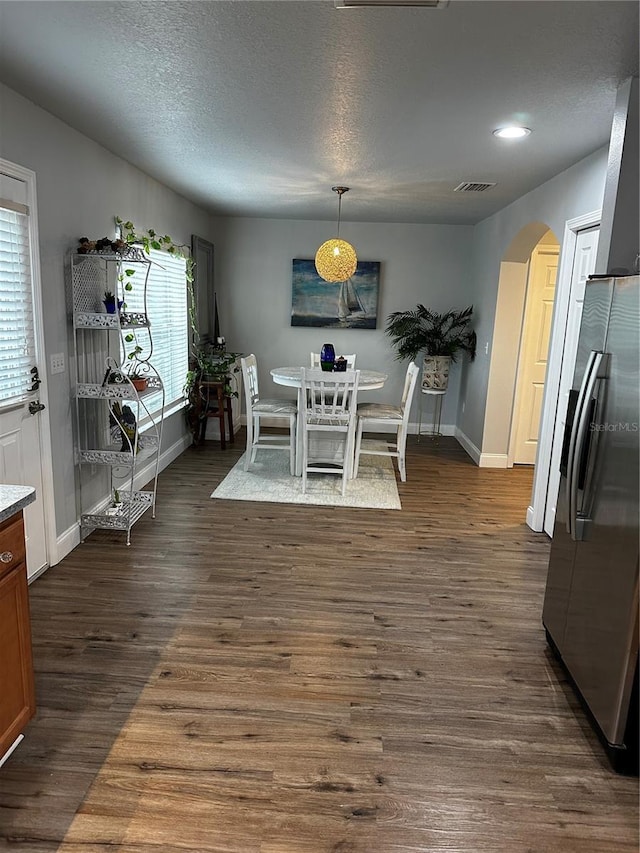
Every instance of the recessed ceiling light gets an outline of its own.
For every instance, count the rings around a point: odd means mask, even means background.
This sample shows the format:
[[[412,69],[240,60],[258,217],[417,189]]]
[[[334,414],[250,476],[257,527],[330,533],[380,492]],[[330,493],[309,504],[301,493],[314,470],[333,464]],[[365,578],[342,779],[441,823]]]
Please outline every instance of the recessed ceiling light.
[[[521,138],[527,136],[531,133],[531,129],[521,126],[506,126],[508,127],[499,128],[493,131],[494,135],[500,138],[513,139]]]

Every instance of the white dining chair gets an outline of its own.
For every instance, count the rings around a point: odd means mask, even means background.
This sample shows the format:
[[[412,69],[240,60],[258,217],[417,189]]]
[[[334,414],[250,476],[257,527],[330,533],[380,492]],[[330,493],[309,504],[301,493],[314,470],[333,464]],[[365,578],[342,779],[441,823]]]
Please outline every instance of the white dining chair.
[[[264,399],[259,396],[257,361],[253,353],[241,359],[246,408],[246,433],[247,437],[244,464],[245,472],[255,460],[258,450],[271,449],[288,450],[290,455],[290,469],[291,475],[295,474],[296,423],[297,413],[297,404],[293,401],[278,399]],[[287,420],[289,425],[289,436],[271,435],[261,436],[261,418]]]
[[[347,481],[351,475],[355,438],[358,384],[360,371],[349,371],[334,373],[323,371],[319,368],[303,368],[301,381],[303,410],[302,425],[302,478],[303,494],[306,490],[308,473],[326,473],[342,475],[342,494],[345,494]],[[312,434],[316,437],[318,433],[330,436],[332,432],[342,436],[339,449],[332,442],[328,453],[322,443],[317,441],[311,457],[309,451],[309,439]]]
[[[336,359],[341,357],[347,360],[347,370],[354,370],[356,361],[356,354],[350,354],[348,355],[336,356]],[[320,353],[312,352],[310,354],[310,367],[321,367],[320,358]]]
[[[358,421],[355,453],[354,476],[357,476],[361,455],[375,455],[388,456],[397,458],[401,482],[406,482],[406,465],[405,458],[407,431],[409,414],[419,369],[415,362],[411,362],[407,369],[403,391],[399,406],[383,403],[360,403],[357,408]],[[387,443],[387,450],[372,449],[368,445],[362,446],[362,436],[365,431],[383,431],[390,426],[396,427],[396,439],[395,443],[385,439]]]

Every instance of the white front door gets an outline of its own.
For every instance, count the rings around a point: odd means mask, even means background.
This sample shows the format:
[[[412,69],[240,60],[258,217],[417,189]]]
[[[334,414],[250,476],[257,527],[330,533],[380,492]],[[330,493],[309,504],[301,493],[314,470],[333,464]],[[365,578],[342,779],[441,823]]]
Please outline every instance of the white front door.
[[[14,408],[0,410],[0,482],[4,484],[27,485],[36,488],[36,500],[24,509],[24,516],[27,556],[27,569],[29,578],[39,572],[47,563],[42,472],[40,448],[40,413],[30,414],[27,402],[18,405]],[[33,402],[37,401],[37,394]]]
[[[512,425],[511,460],[516,464],[535,464],[545,379],[558,264],[559,246],[554,244],[539,244],[532,254],[530,268],[518,369],[517,394]]]
[[[587,279],[594,271],[599,237],[599,225],[577,233],[571,280],[567,325],[561,371],[557,412],[554,431],[544,523],[544,531],[552,538],[554,526],[560,477],[559,467],[565,428],[568,399],[573,380],[586,283]]]
[[[39,400],[46,395],[40,382],[39,361],[43,349],[40,323],[37,248],[37,229],[31,219],[36,187],[29,184],[34,175],[6,161],[0,161],[0,300],[2,304],[0,325],[0,483],[32,486],[36,491],[36,500],[24,509],[25,530],[27,542],[27,573],[32,578],[48,564],[46,509],[49,489],[45,495],[44,480],[50,481],[50,471],[43,467],[42,404]]]

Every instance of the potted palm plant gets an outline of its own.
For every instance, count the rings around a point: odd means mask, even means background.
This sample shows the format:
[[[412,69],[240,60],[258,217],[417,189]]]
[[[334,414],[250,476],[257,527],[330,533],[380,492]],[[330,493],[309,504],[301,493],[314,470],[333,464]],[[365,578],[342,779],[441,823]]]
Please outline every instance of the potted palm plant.
[[[447,388],[450,365],[460,354],[467,353],[473,361],[476,351],[476,333],[470,326],[473,310],[473,305],[461,311],[452,310],[444,313],[437,313],[419,303],[416,309],[393,313],[388,316],[385,331],[391,338],[399,360],[408,358],[415,360],[420,352],[424,352],[422,386],[426,390],[443,391]]]

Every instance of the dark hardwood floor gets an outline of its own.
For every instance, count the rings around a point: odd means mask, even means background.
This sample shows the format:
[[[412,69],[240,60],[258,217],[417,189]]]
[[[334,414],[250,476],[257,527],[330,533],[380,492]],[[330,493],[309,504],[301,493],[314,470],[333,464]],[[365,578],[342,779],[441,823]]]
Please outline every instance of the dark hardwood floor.
[[[161,475],[156,521],[146,515],[133,530],[129,549],[122,534],[99,531],[30,587],[38,709],[24,742],[0,771],[0,849],[30,853],[186,853],[630,853],[638,850],[638,780],[615,774],[545,643],[540,617],[550,542],[523,524],[532,482],[530,469],[477,469],[453,439],[409,441],[406,484],[399,483],[402,512],[210,500],[210,494],[243,451],[243,434],[223,453],[214,442],[185,453]]]

